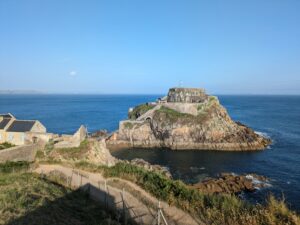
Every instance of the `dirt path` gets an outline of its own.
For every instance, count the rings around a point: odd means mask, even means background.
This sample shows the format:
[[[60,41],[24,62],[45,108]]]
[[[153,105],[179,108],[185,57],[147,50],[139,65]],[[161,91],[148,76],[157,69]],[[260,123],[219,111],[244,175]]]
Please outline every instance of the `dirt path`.
[[[110,178],[106,179],[100,174],[79,170],[59,165],[41,165],[34,171],[38,173],[48,174],[53,171],[63,174],[68,177],[69,184],[75,188],[83,188],[89,191],[91,197],[111,209],[120,211],[125,217],[130,218],[139,224],[149,225],[153,223],[156,217],[158,209],[158,200],[135,184],[128,181],[117,178]],[[164,215],[169,225],[193,225],[204,224],[200,221],[198,221],[193,218],[187,213],[173,206],[169,206],[165,201],[160,203]],[[125,203],[127,210],[123,210]]]

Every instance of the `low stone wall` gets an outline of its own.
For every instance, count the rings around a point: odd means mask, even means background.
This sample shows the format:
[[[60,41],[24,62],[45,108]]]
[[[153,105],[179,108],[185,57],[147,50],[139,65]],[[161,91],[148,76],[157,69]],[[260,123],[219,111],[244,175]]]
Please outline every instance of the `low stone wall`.
[[[30,162],[34,161],[38,147],[37,143],[33,145],[26,145],[18,146],[2,150],[0,150],[0,161],[1,163],[9,161],[25,161]]]

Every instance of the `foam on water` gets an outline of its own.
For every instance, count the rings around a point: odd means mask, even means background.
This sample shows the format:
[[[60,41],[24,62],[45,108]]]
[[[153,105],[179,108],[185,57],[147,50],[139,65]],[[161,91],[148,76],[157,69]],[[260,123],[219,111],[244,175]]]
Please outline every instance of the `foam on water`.
[[[247,174],[245,177],[250,180],[251,180],[254,185],[256,190],[260,190],[262,188],[258,187],[260,186],[264,188],[271,187],[273,186],[267,181],[269,180],[263,181],[262,181],[256,178],[252,175],[251,174]]]
[[[255,133],[266,138],[271,139],[270,135],[265,132],[255,131],[254,130]]]

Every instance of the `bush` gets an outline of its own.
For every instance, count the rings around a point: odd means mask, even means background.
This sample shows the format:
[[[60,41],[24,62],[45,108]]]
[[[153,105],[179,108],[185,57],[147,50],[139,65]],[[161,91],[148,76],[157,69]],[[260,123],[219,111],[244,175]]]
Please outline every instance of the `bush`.
[[[0,150],[6,149],[9,148],[13,147],[16,145],[6,142],[2,143],[0,145]]]

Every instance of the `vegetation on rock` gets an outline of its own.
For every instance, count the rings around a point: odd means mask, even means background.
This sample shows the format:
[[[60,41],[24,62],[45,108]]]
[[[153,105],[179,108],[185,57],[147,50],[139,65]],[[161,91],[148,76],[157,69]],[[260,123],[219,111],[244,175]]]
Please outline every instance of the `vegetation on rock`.
[[[89,148],[89,144],[88,140],[84,140],[80,145],[79,147],[65,148],[61,148],[55,149],[54,150],[53,145],[50,141],[45,147],[45,148],[37,152],[37,159],[42,161],[45,160],[58,160],[58,158],[61,159],[75,160],[82,159],[82,156],[87,152]]]
[[[144,123],[135,123],[140,125],[134,125],[126,120],[123,126],[120,126],[119,130],[114,138],[108,140],[110,146],[122,144],[121,148],[126,144],[131,147],[150,148],[167,148],[179,150],[193,149],[198,150],[212,150],[235,151],[261,150],[266,148],[271,142],[271,140],[255,133],[252,129],[244,125],[237,123],[231,119],[226,110],[220,103],[217,97],[213,96],[207,96],[207,98],[202,102],[192,104],[188,103],[160,103],[156,109],[151,111],[144,120]],[[134,116],[137,109],[142,109],[145,107],[154,107],[145,104],[136,107],[132,112]],[[138,118],[131,115],[131,119]]]
[[[155,107],[152,105],[146,104],[142,104],[137,106],[130,112],[129,111],[128,117],[130,120],[134,120],[138,118],[140,116],[147,112],[149,110]]]
[[[124,125],[125,128],[128,129],[132,129],[134,125],[130,122],[125,122]]]

